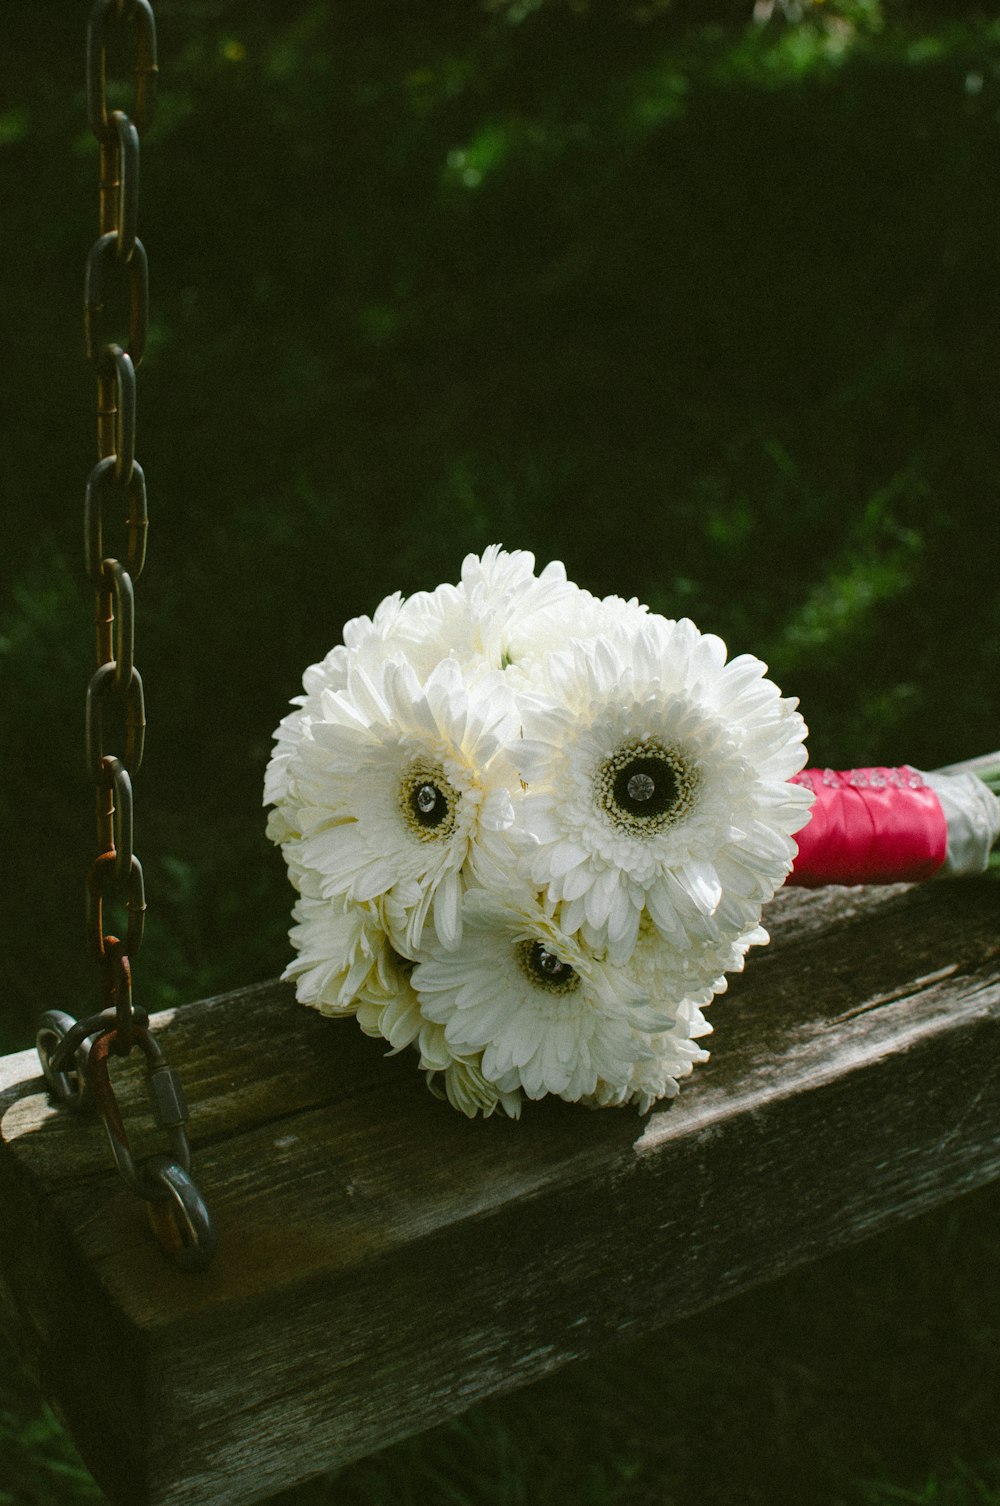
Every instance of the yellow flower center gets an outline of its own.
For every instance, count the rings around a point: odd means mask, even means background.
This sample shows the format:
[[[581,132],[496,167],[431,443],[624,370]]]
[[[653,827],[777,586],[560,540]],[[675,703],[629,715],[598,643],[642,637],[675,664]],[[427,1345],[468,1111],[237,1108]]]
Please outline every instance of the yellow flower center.
[[[410,767],[400,784],[398,802],[400,811],[408,831],[419,841],[435,841],[449,836],[454,829],[459,796],[440,767],[416,763]]]

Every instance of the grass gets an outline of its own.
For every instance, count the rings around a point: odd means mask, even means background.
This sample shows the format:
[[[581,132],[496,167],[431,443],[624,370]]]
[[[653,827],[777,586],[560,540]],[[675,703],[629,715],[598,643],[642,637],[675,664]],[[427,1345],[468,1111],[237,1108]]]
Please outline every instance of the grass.
[[[0,1506],[101,1506],[105,1498],[82,1464],[72,1443],[47,1405],[38,1403],[21,1388],[12,1395],[9,1379],[0,1390]]]

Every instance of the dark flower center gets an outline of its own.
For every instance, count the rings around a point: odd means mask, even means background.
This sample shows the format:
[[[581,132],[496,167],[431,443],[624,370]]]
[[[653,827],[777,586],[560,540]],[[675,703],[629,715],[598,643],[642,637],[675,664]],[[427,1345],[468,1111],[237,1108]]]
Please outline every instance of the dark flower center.
[[[689,810],[698,781],[698,771],[675,749],[647,739],[625,744],[599,766],[595,779],[595,797],[597,805],[617,829],[632,836],[652,836],[672,825]]]
[[[399,807],[410,833],[420,840],[433,840],[450,834],[454,827],[458,795],[440,768],[414,766],[408,771],[401,784],[399,794]]]
[[[557,993],[569,993],[580,987],[581,977],[572,966],[564,961],[541,941],[526,940],[519,943],[518,958],[522,970],[533,984]]]
[[[673,767],[661,756],[632,757],[617,773],[613,782],[613,797],[619,808],[634,816],[653,817],[669,810],[676,804],[679,792],[676,774]]]
[[[430,828],[439,826],[448,814],[448,802],[442,791],[433,783],[426,782],[418,785],[410,794],[410,804],[414,817],[421,826]]]

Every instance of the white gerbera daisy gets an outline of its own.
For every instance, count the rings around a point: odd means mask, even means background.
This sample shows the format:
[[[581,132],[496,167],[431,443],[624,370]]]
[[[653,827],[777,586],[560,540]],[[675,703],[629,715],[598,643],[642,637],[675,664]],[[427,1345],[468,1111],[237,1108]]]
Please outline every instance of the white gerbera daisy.
[[[518,812],[530,879],[546,891],[550,904],[562,902],[561,923],[568,932],[580,931],[589,946],[624,961],[635,946],[644,906],[667,941],[679,949],[740,934],[758,923],[761,907],[788,874],[796,849],[791,837],[807,820],[811,794],[786,782],[805,763],[805,725],[794,707],[764,676],[766,666],[747,655],[726,663],[725,644],[688,623],[648,616],[640,625],[549,655],[533,690],[520,695],[524,734],[517,751],[519,770],[530,788]]]
[[[693,1038],[676,1038],[671,1032],[652,1037],[650,1044],[650,1055],[634,1065],[626,1083],[614,1085],[600,1080],[594,1092],[583,1100],[589,1107],[604,1108],[631,1105],[641,1113],[647,1113],[654,1103],[674,1098],[679,1090],[679,1080],[690,1074],[695,1064],[707,1061],[710,1053],[695,1046]]]
[[[283,980],[296,982],[296,998],[326,1014],[354,1014],[360,993],[367,990],[388,1000],[397,990],[395,962],[378,903],[357,904],[343,897],[331,899],[302,896],[295,902],[290,939],[298,954],[282,973]]]
[[[459,585],[443,584],[431,592],[420,592],[407,599],[391,617],[383,616],[384,652],[401,652],[425,675],[443,658],[454,657],[469,676],[506,668],[510,662],[509,640],[539,616],[559,606],[571,611],[576,603],[587,595],[567,579],[563,563],[554,560],[536,577],[534,556],[528,551],[506,552],[497,544],[486,549],[481,557],[470,554],[463,561]],[[362,628],[349,637],[345,628],[345,642],[352,647],[370,641]]]
[[[577,640],[587,643],[617,631],[634,631],[650,618],[649,609],[634,598],[628,601],[616,596],[600,598],[581,588],[575,588],[574,594],[545,602],[529,615],[512,620],[506,636],[505,659],[511,681],[517,691],[530,689],[540,677],[544,685],[544,669],[548,656]]]
[[[639,987],[655,1003],[669,1009],[672,1018],[670,1030],[642,1038],[650,1053],[635,1063],[625,1084],[600,1083],[587,1101],[597,1108],[631,1103],[644,1113],[658,1100],[673,1098],[678,1093],[679,1081],[690,1074],[695,1064],[707,1061],[710,1054],[695,1043],[713,1030],[701,1010],[717,995],[725,992],[729,984],[725,972],[742,971],[749,946],[767,944],[768,932],[758,926],[733,939],[725,938],[680,952],[666,944],[646,914],[640,923],[639,938],[627,968]]]
[[[573,1102],[595,1092],[599,1081],[625,1085],[635,1061],[647,1052],[640,1035],[670,1027],[670,1016],[651,1007],[645,995],[623,971],[598,958],[565,932],[530,894],[508,902],[479,889],[466,896],[463,946],[451,952],[432,940],[413,971],[412,980],[424,1017],[444,1024],[446,1044],[456,1057],[481,1057],[481,1074],[503,1093],[522,1089],[533,1100],[552,1092]]]
[[[686,1011],[705,1007],[728,988],[727,974],[743,972],[747,952],[751,946],[767,945],[769,934],[761,925],[754,925],[738,935],[722,935],[712,940],[696,941],[680,950],[667,943],[647,912],[641,916],[637,942],[628,963],[628,971],[634,975],[637,984],[653,1001],[680,1011],[686,1017]],[[699,1033],[710,1033],[711,1027],[707,1026]]]
[[[403,598],[398,592],[382,600],[373,617],[358,617],[346,622],[344,629],[344,643],[336,645],[321,661],[308,667],[303,676],[303,694],[291,698],[295,709],[281,721],[274,734],[275,746],[265,773],[264,804],[277,807],[271,814],[269,836],[276,842],[282,841],[287,823],[279,805],[294,799],[295,794],[291,763],[294,754],[315,719],[321,719],[324,692],[340,693],[347,689],[350,665],[377,674],[380,666],[390,653],[394,626],[402,609]]]
[[[273,827],[282,842],[293,882],[309,875],[309,892],[324,899],[344,897],[361,904],[386,896],[397,903],[387,911],[394,943],[405,956],[415,956],[430,911],[439,938],[448,947],[460,941],[464,864],[474,873],[480,848],[485,862],[492,838],[514,821],[510,787],[518,785],[507,751],[518,730],[512,698],[500,675],[469,686],[455,660],[444,660],[422,682],[406,659],[393,658],[372,672],[350,659],[343,690],[324,689],[290,736],[281,781],[286,792]]]
[[[448,1048],[443,1025],[429,1023],[422,1034],[420,1065],[425,1072],[428,1087],[435,1096],[444,1098],[469,1119],[481,1115],[488,1119],[499,1107],[509,1118],[520,1118],[521,1094],[519,1090],[503,1091],[486,1079],[481,1070],[481,1052],[475,1057],[455,1057]],[[430,1031],[438,1032],[432,1042]]]
[[[481,558],[471,554],[464,559],[459,585],[442,584],[432,592],[419,592],[407,599],[397,592],[383,599],[372,617],[358,616],[344,624],[343,640],[321,661],[308,667],[303,676],[304,693],[291,699],[295,709],[282,720],[275,732],[275,746],[265,773],[264,804],[272,807],[267,834],[279,844],[294,830],[286,807],[296,799],[292,758],[315,720],[323,721],[323,695],[345,693],[351,667],[377,678],[383,663],[392,658],[405,657],[422,680],[430,676],[443,659],[456,659],[469,681],[510,665],[509,640],[517,637],[519,658],[532,641],[531,622],[539,620],[541,637],[550,636],[553,644],[566,642],[568,623],[588,633],[598,629],[584,608],[596,600],[567,579],[562,562],[551,562],[536,578],[532,553],[525,551],[507,552],[497,544],[486,549]]]
[[[387,949],[388,959],[383,976],[361,989],[355,1003],[358,1022],[365,1035],[386,1040],[392,1049],[388,1054],[394,1055],[419,1042],[428,1026],[420,1012],[419,1004],[411,984],[412,964],[389,945]]]
[[[372,617],[359,616],[345,623],[342,642],[303,674],[304,693],[292,698],[295,709],[282,720],[275,732],[275,746],[265,774],[264,804],[276,807],[270,812],[268,834],[277,843],[285,841],[291,830],[286,805],[295,798],[291,758],[314,720],[322,718],[323,692],[344,692],[350,664],[363,666],[367,673],[377,675],[381,664],[390,657],[403,655],[424,678],[445,658],[456,658],[469,680],[498,669],[511,670],[512,689],[528,682],[547,654],[574,639],[590,639],[619,627],[634,627],[648,615],[648,607],[612,595],[601,600],[566,579],[564,564],[555,560],[534,576],[534,556],[528,551],[505,552],[496,544],[486,549],[481,557],[469,554],[462,563],[462,582],[404,598],[397,592],[383,600]]]

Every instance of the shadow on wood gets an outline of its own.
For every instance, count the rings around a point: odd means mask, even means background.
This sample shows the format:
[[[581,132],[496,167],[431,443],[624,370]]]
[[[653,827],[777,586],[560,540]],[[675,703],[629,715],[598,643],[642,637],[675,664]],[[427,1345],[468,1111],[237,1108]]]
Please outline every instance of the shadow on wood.
[[[42,1388],[61,1406],[88,1464],[114,1500],[134,1506],[215,1506],[259,1500],[311,1474],[356,1458],[638,1330],[691,1312],[1000,1175],[1000,886],[987,879],[862,891],[782,892],[768,910],[773,942],[713,1008],[712,1060],[685,1083],[677,1101],[643,1119],[628,1109],[596,1113],[554,1101],[526,1105],[522,1121],[467,1121],[429,1095],[410,1055],[385,1059],[384,1044],[295,1004],[290,988],[266,983],[160,1016],[154,1023],[189,1090],[197,1175],[218,1225],[219,1253],[210,1271],[189,1276],[169,1266],[112,1170],[100,1124],[74,1119],[48,1102],[31,1052],[0,1061],[0,1240],[5,1306]],[[117,1081],[124,1107],[145,1103],[139,1064],[123,1063]]]

